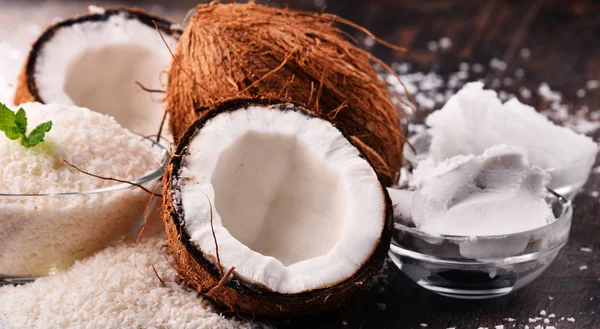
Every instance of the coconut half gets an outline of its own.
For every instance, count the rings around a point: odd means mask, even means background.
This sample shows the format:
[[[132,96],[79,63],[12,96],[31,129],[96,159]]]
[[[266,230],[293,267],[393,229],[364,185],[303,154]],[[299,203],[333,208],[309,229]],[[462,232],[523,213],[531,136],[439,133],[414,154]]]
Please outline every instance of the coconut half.
[[[170,250],[174,257],[176,268],[185,281],[216,302],[237,313],[271,317],[312,313],[338,305],[375,273],[382,263],[388,250],[393,228],[392,213],[389,197],[369,162],[344,134],[328,121],[318,118],[301,106],[289,103],[269,105],[262,101],[235,100],[224,103],[193,124],[183,136],[165,174],[164,217]]]
[[[114,116],[119,123],[126,128],[145,135],[157,133],[164,111],[160,96],[152,95],[135,85],[136,81],[151,89],[162,89],[160,78],[162,72],[168,69],[171,59],[170,53],[155,28],[153,20],[165,38],[168,45],[173,48],[181,32],[179,28],[167,20],[145,13],[139,9],[96,9],[89,14],[65,20],[51,25],[34,43],[20,75],[14,98],[15,104],[33,101],[44,103],[57,103],[86,107],[96,111]]]

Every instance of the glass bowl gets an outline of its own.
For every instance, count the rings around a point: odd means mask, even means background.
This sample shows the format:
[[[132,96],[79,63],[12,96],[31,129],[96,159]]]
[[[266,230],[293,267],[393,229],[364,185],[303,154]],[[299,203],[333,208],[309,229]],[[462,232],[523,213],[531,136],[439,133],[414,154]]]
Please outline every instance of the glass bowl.
[[[546,199],[551,206],[556,219],[542,227],[533,230],[506,235],[470,237],[466,236],[436,236],[425,233],[413,227],[406,226],[409,220],[402,218],[395,218],[395,229],[389,254],[391,259],[406,275],[423,288],[445,296],[463,299],[483,299],[503,296],[530,283],[547,268],[567,241],[572,219],[572,207],[570,201],[550,190]]]
[[[127,183],[118,183],[108,187],[86,191],[49,194],[0,194],[0,284],[14,284],[30,282],[39,277],[53,274],[68,268],[77,260],[89,256],[110,244],[129,235],[141,227],[146,209],[150,201],[148,212],[152,211],[157,198],[150,200],[150,195],[138,187]],[[148,138],[143,138],[162,153],[161,166],[144,177],[138,179],[132,182],[143,186],[149,190],[153,190],[159,182],[169,157],[169,150],[159,143]]]
[[[569,166],[561,167],[543,168],[547,173],[551,175],[551,180],[548,187],[568,199],[572,199],[579,191],[587,181],[589,174],[589,170],[573,170],[573,168],[585,168],[588,164],[589,160],[585,157],[580,157],[570,163]],[[411,168],[416,168],[417,164],[428,157],[432,139],[430,132],[426,129],[408,138],[409,143],[414,147],[414,150],[409,147],[404,148],[403,157]]]

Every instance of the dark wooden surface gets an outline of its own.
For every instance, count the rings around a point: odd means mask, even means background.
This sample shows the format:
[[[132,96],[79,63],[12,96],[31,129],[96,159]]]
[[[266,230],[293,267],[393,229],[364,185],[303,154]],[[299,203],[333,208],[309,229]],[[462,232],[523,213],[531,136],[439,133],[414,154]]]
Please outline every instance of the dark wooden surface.
[[[574,110],[585,104],[593,111],[600,111],[600,89],[590,91],[583,99],[574,95],[589,79],[600,79],[600,3],[592,1],[415,1],[382,0],[378,1],[329,1],[326,10],[352,20],[368,28],[384,39],[408,47],[408,54],[398,54],[377,45],[372,51],[388,62],[399,61],[412,63],[420,70],[434,70],[443,76],[455,71],[461,61],[487,65],[492,58],[502,59],[509,65],[505,71],[490,71],[486,76],[488,83],[493,77],[512,76],[517,68],[525,69],[526,74],[516,85],[503,88],[514,93],[519,86],[526,86],[535,91],[542,81],[562,92]],[[532,284],[510,295],[497,299],[481,301],[461,301],[435,295],[417,286],[391,264],[386,271],[386,279],[360,292],[340,310],[317,316],[277,322],[279,328],[421,328],[421,323],[427,324],[427,328],[492,328],[502,324],[506,328],[545,325],[540,321],[530,324],[527,319],[539,316],[541,310],[557,315],[551,324],[558,328],[600,329],[600,201],[588,192],[600,190],[600,174],[592,174],[583,191],[574,200],[574,220],[569,242],[546,272]],[[55,17],[66,17],[83,11],[88,2],[48,1],[0,1],[0,39],[24,46],[32,39],[30,24],[46,25]],[[195,1],[135,1],[128,2],[180,21]],[[432,52],[427,49],[427,43],[445,36],[452,40],[452,47],[448,50]],[[322,1],[287,1],[291,8],[315,10]],[[528,101],[542,110],[547,105],[535,95]],[[518,55],[524,46],[532,50],[529,60]],[[592,253],[580,251],[582,247],[592,248]],[[505,318],[515,318],[517,322],[506,322]],[[364,36],[350,31],[360,40]],[[588,265],[587,270],[580,270],[580,265]],[[574,323],[565,320],[570,317],[576,318]],[[600,132],[595,132],[596,141],[600,138]],[[101,6],[112,3],[95,2]]]

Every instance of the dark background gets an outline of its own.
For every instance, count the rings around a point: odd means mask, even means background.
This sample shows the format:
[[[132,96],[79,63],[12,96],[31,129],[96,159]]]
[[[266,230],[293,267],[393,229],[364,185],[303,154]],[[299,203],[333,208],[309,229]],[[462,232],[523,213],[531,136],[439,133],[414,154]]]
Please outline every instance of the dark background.
[[[562,92],[573,113],[583,105],[588,106],[590,114],[600,111],[600,89],[589,91],[584,98],[576,97],[576,91],[585,86],[586,81],[600,78],[600,1],[450,1],[384,0],[374,1],[291,0],[267,2],[277,6],[285,4],[294,9],[319,10],[326,4],[325,10],[361,24],[383,39],[408,48],[408,53],[397,53],[377,45],[370,50],[387,62],[408,62],[418,71],[434,71],[443,76],[457,71],[460,62],[481,63],[487,67],[492,58],[503,60],[508,66],[505,71],[487,70],[483,77],[488,83],[494,79],[513,75],[516,69],[521,68],[527,73],[513,85],[501,88],[516,95],[519,86],[526,86],[534,92],[542,81]],[[421,323],[429,324],[427,328],[491,328],[503,324],[506,328],[545,325],[540,321],[530,324],[527,319],[539,316],[541,309],[565,318],[574,317],[575,322],[553,320],[552,324],[557,328],[600,329],[600,202],[588,192],[600,189],[600,175],[592,174],[588,183],[574,201],[575,213],[569,242],[546,272],[532,284],[508,296],[492,300],[478,301],[459,301],[435,295],[417,286],[391,264],[385,277],[353,298],[340,310],[313,317],[276,322],[280,328],[421,328]],[[66,17],[83,13],[90,1],[48,1],[0,1],[0,39],[25,48],[46,24],[50,24],[55,17]],[[96,1],[92,4],[106,7],[125,4],[134,5],[179,22],[198,1],[131,0],[122,2]],[[448,36],[452,41],[452,48],[433,52],[428,50],[428,42]],[[526,101],[542,110],[548,105],[535,94]],[[532,50],[529,59],[518,55],[523,46]],[[349,33],[362,43],[364,35],[350,29]],[[581,252],[580,247],[591,247],[593,252]],[[580,265],[588,265],[588,270],[579,270]],[[594,136],[597,141],[600,136],[598,130]],[[518,321],[507,323],[509,317]]]

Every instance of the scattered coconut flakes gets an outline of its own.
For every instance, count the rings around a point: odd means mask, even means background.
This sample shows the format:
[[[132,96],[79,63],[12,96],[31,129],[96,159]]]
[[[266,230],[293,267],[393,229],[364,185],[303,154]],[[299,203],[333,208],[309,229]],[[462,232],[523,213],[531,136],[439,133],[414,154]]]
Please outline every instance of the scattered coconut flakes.
[[[549,301],[550,300],[553,300],[555,298],[551,296],[548,296]]]
[[[547,318],[546,318],[542,321],[546,324],[550,323],[550,320]]]
[[[595,198],[599,196],[600,194],[600,192],[598,191],[594,191],[590,192],[590,195]]]
[[[426,327],[429,326],[425,323],[421,323],[420,326],[422,327]]]
[[[176,283],[177,274],[171,267],[160,251],[164,243],[164,235],[143,239],[138,243],[128,243],[110,247],[85,260],[76,263],[69,271],[41,278],[30,284],[19,286],[7,286],[0,288],[0,318],[4,317],[6,329],[19,328],[59,328],[63,329],[76,328],[190,328],[253,328],[259,326],[252,323],[221,316],[192,289]],[[164,287],[150,266],[153,265],[165,285]]]
[[[366,36],[363,40],[363,45],[368,48],[371,48],[376,44],[375,39],[369,36]]]
[[[106,11],[105,8],[93,5],[89,5],[88,8],[88,12],[91,14],[96,14],[101,15],[105,14]]]
[[[525,70],[521,68],[517,68],[514,73],[515,76],[519,78],[521,78],[525,76]]]
[[[567,321],[571,322],[575,322],[575,318],[571,317],[570,317],[566,319],[568,320]]]
[[[527,325],[525,325],[524,329],[529,329],[529,326]]]
[[[478,63],[472,65],[472,71],[475,73],[480,73],[484,72],[485,69],[483,65]]]
[[[580,271],[588,269],[588,266],[586,265],[581,265],[579,268]]]
[[[347,326],[348,323],[346,321],[342,321],[341,323],[343,326]]]
[[[497,325],[496,324],[495,329],[504,329],[504,325]]]
[[[436,41],[430,41],[427,46],[429,51],[434,52],[438,50],[438,45]]]
[[[525,99],[529,99],[532,95],[532,93],[528,88],[524,87],[520,87],[519,90],[520,95]]]
[[[554,318],[557,316],[553,313],[549,315],[548,314],[548,318]]]
[[[522,48],[519,53],[521,57],[526,59],[530,57],[531,56],[531,52],[529,48]]]
[[[586,87],[589,91],[590,90],[596,89],[600,87],[600,81],[596,80],[590,80],[586,82]]]
[[[500,60],[496,58],[492,58],[489,65],[490,65],[491,68],[503,71],[507,68],[507,64],[501,60]]]
[[[543,329],[543,326],[539,325],[536,325],[534,329]]]
[[[384,311],[385,311],[385,310],[387,306],[386,304],[382,303],[375,303],[376,306],[379,310]]]
[[[451,39],[447,37],[444,37],[439,40],[439,44],[440,48],[446,50],[444,49],[448,49],[452,46],[452,42]]]
[[[585,252],[592,252],[592,249],[587,247],[582,247],[581,246],[580,251]],[[596,190],[595,192],[597,192]]]
[[[554,326],[546,326],[545,329],[556,329],[556,327]]]
[[[513,322],[516,320],[513,318],[509,318],[511,317],[504,319],[509,322]]]
[[[550,86],[546,83],[542,82],[538,88],[538,94],[545,100],[549,102],[560,102],[562,99],[562,94],[559,92],[551,90]]]
[[[545,310],[541,310],[543,311],[540,311],[540,315],[546,315],[546,311]]]
[[[583,88],[577,90],[576,95],[579,98],[581,98],[585,97],[586,93],[585,89],[581,89]]]

